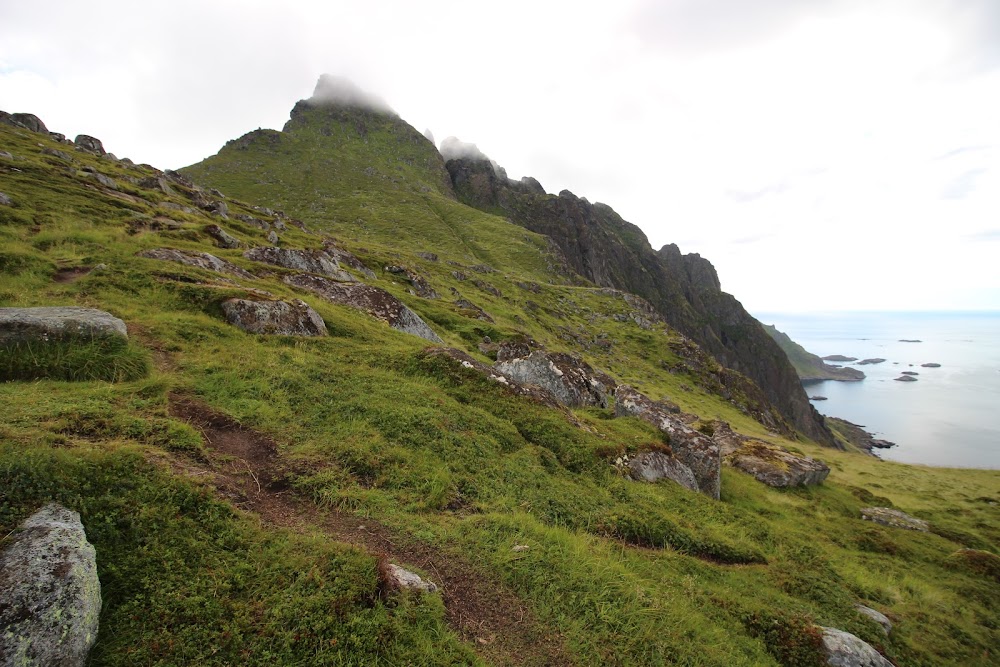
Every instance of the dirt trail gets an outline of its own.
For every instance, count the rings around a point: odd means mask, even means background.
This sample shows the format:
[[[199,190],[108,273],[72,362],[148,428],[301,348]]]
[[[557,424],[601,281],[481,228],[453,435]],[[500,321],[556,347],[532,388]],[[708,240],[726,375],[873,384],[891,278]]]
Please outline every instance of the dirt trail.
[[[445,554],[430,545],[396,533],[375,521],[321,508],[290,490],[284,482],[288,472],[272,438],[244,427],[231,418],[190,397],[173,394],[170,398],[170,415],[189,423],[201,432],[209,451],[207,463],[203,465],[187,460],[175,462],[189,475],[209,475],[220,494],[242,509],[255,513],[267,524],[302,531],[320,531],[338,541],[354,545],[403,566],[410,565],[425,571],[441,589],[449,625],[490,665],[558,666],[574,665],[560,637],[549,635],[524,602],[501,585],[486,578],[469,563],[451,554]]]

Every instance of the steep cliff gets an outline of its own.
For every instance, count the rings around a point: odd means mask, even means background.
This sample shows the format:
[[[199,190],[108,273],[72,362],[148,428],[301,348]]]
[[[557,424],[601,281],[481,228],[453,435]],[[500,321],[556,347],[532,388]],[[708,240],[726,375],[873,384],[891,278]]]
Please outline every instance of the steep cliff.
[[[673,243],[654,252],[642,230],[621,218],[610,206],[592,203],[565,190],[556,195],[547,195],[535,179],[510,180],[504,171],[485,159],[458,158],[446,163],[456,195],[466,204],[507,217],[514,222],[551,238],[563,253],[571,270],[599,285],[630,291],[650,301],[668,322],[712,354],[720,363],[753,379],[776,409],[804,434],[828,445],[835,442],[821,415],[811,406],[794,369],[780,348],[734,297],[722,291],[717,274],[710,262],[696,254],[683,255]]]

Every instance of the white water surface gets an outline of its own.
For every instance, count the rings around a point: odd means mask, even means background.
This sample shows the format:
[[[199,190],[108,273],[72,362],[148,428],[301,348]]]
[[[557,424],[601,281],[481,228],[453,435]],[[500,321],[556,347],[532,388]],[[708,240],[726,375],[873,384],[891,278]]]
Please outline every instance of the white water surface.
[[[879,437],[898,443],[895,448],[878,452],[885,459],[939,466],[1000,469],[1000,312],[989,312],[845,312],[817,314],[760,313],[755,315],[763,324],[773,324],[807,350],[822,357],[835,354],[859,358],[883,358],[887,361],[876,365],[859,365],[855,362],[826,362],[856,367],[868,376],[861,382],[827,381],[805,385],[808,396],[823,395],[829,400],[812,402],[821,413],[852,421]],[[917,382],[896,382],[902,371],[917,371]],[[941,363],[941,368],[925,368],[920,365],[930,362]],[[918,339],[919,343],[900,342],[904,339]]]

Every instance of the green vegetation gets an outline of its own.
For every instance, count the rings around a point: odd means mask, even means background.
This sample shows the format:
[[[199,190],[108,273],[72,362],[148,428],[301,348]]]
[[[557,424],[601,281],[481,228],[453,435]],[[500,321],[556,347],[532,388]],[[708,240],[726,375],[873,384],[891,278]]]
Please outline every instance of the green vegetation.
[[[764,329],[778,344],[788,357],[800,379],[804,381],[827,380],[837,380],[854,381],[864,379],[864,373],[854,368],[841,368],[827,364],[819,356],[809,352],[800,345],[791,340],[788,335],[776,329],[775,325],[763,325]]]
[[[324,511],[336,511],[392,535],[384,549],[430,554],[445,575],[450,563],[468,563],[486,590],[519,599],[535,633],[558,645],[563,661],[583,665],[821,665],[815,623],[851,631],[905,665],[992,665],[1000,639],[1000,597],[991,556],[954,556],[962,547],[993,555],[1000,549],[1000,472],[907,466],[776,437],[729,401],[704,389],[697,370],[678,362],[676,333],[635,325],[628,303],[608,292],[569,284],[548,268],[544,238],[453,201],[444,190],[426,145],[399,138],[397,122],[365,116],[364,133],[342,119],[304,119],[292,134],[261,133],[238,142],[190,173],[229,195],[299,216],[309,232],[291,225],[279,233],[283,247],[317,248],[331,231],[378,276],[374,283],[406,302],[450,345],[488,362],[480,343],[528,335],[555,350],[567,350],[656,399],[669,398],[684,410],[826,461],[833,470],[822,487],[777,491],[735,470],[723,469],[721,502],[671,484],[640,484],[622,477],[608,461],[619,455],[662,446],[661,434],[644,422],[595,408],[565,413],[532,403],[448,359],[426,354],[426,341],[396,331],[367,315],[291,288],[273,270],[213,244],[203,227],[213,221],[244,243],[265,244],[265,231],[238,221],[234,215],[268,216],[230,198],[228,221],[192,210],[188,187],[171,181],[172,195],[132,183],[154,172],[75,151],[73,166],[39,151],[56,143],[0,124],[0,148],[14,154],[17,172],[0,162],[0,187],[15,203],[0,210],[0,306],[81,305],[107,310],[128,322],[138,357],[155,362],[149,374],[0,383],[0,536],[50,498],[79,511],[97,551],[105,604],[91,664],[326,664],[349,665],[552,664],[552,652],[540,642],[533,652],[507,654],[503,637],[479,637],[448,616],[443,600],[460,604],[464,588],[428,595],[386,592],[377,554],[339,542],[323,522]],[[276,443],[271,484],[247,465],[245,498],[226,485],[226,459],[171,407],[177,396],[190,396]],[[314,339],[251,336],[223,322],[219,302],[254,291],[304,300],[321,314],[331,335]],[[255,274],[251,281],[135,255],[162,246],[211,253]],[[932,522],[931,534],[894,530],[860,520],[860,507],[889,504]],[[304,508],[299,523],[245,510],[256,496],[298,497]],[[423,276],[442,298],[421,299],[397,276],[380,271],[387,264],[403,264]],[[898,623],[890,637],[853,609],[857,601],[878,608]],[[119,182],[119,192],[95,187],[82,168],[94,168]],[[107,268],[57,283],[58,270],[101,263]],[[454,301],[463,298],[486,310],[493,322],[477,319]],[[299,179],[290,157],[309,175]],[[438,262],[415,254],[433,250]]]

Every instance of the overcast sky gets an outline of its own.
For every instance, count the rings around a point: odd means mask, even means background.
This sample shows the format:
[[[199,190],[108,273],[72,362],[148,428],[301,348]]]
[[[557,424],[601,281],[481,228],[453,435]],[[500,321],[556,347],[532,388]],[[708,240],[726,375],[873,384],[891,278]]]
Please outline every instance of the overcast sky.
[[[381,97],[418,130],[475,143],[514,177],[534,175],[550,193],[564,189],[611,206],[644,230],[655,248],[671,242],[712,260],[726,289],[753,312],[856,309],[1000,309],[1000,0],[640,0],[553,2],[386,1],[340,2],[177,0],[168,3],[41,1],[0,5],[0,110],[34,112],[54,131],[97,135],[111,152],[163,168],[182,167],[215,153],[225,141],[259,127],[281,128],[295,100],[309,96],[320,73],[342,74]]]

